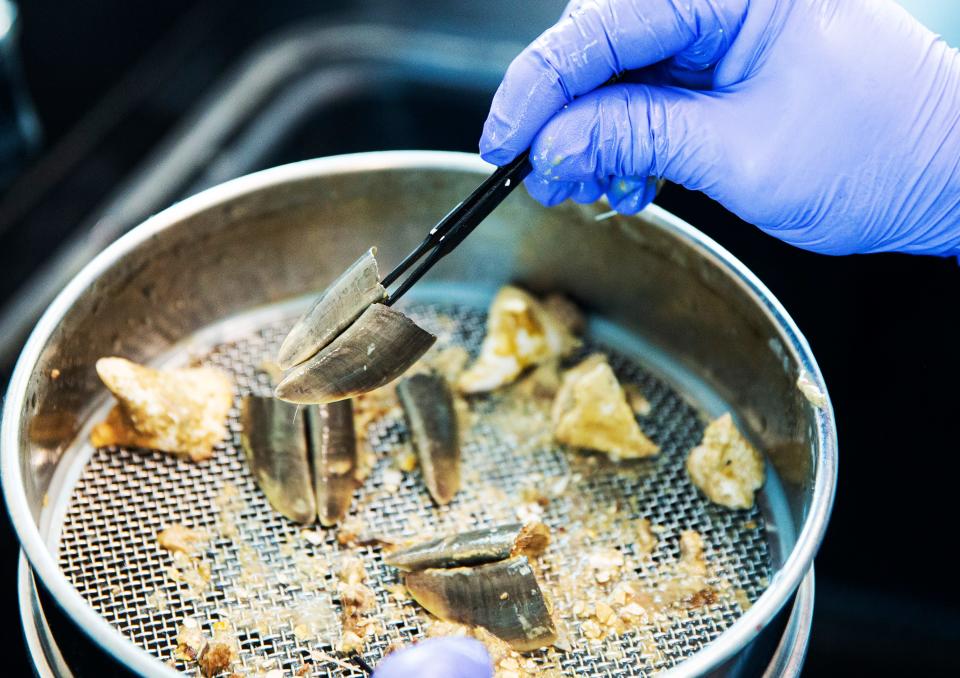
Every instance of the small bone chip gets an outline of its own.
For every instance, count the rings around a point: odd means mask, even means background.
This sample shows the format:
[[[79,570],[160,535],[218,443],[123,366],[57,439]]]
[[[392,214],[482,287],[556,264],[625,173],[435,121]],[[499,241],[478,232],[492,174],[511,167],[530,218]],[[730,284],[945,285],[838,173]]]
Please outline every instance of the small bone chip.
[[[658,454],[659,448],[642,431],[626,398],[625,394],[605,356],[595,353],[564,374],[560,389],[554,401],[552,413],[554,435],[557,441],[579,448],[585,448],[603,452],[615,459],[625,459],[646,457]]]
[[[195,530],[190,529],[178,523],[172,523],[163,530],[158,533],[157,538],[158,545],[165,550],[172,552],[179,552],[190,554],[194,552],[199,547],[200,543],[204,538],[204,534]]]
[[[706,429],[701,444],[691,450],[686,462],[687,471],[693,483],[714,503],[734,509],[745,509],[754,506],[754,492],[764,484],[764,458],[743,436],[737,429],[730,414],[726,413],[709,424]]]
[[[226,420],[233,401],[233,385],[228,376],[218,370],[204,367],[158,370],[136,364],[122,358],[110,357],[97,360],[96,369],[101,379],[118,401],[105,420],[95,426],[91,433],[91,443],[96,447],[116,445],[141,447],[185,455],[195,462],[213,457],[213,448],[227,436]]]
[[[198,663],[202,675],[206,678],[210,678],[219,674],[227,670],[235,658],[235,654],[233,650],[229,645],[222,643],[211,643],[205,650],[198,659]]]
[[[521,289],[511,286],[504,286],[497,294],[489,310],[486,335],[483,341],[478,358],[459,378],[457,384],[459,390],[464,393],[477,393],[491,391],[511,383],[527,368],[553,359],[565,357],[580,344],[564,323],[553,315],[535,298]]]

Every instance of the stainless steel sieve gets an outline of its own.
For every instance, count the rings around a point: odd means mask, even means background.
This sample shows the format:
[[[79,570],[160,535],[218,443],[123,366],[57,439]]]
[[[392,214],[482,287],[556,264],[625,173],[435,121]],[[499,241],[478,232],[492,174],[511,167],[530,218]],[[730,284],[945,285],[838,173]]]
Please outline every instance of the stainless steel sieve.
[[[156,365],[200,361],[231,371],[241,392],[259,392],[270,387],[259,367],[307,300],[369,244],[378,244],[385,269],[417,243],[425,228],[490,170],[475,156],[429,152],[391,152],[327,158],[280,167],[223,184],[167,209],[116,242],[80,273],[49,307],[21,355],[6,399],[0,436],[4,493],[23,547],[41,587],[72,622],[121,665],[140,674],[175,675],[167,661],[178,623],[187,615],[214,616],[219,607],[239,605],[236,554],[226,542],[212,564],[218,595],[199,602],[177,600],[163,574],[170,562],[152,543],[157,529],[170,520],[205,525],[226,482],[237,488],[245,503],[243,541],[271,566],[257,603],[280,611],[304,603],[303,592],[281,582],[289,553],[280,548],[300,531],[271,512],[254,487],[237,448],[237,426],[214,462],[200,468],[158,453],[94,450],[86,442],[86,431],[108,402],[92,366],[101,355],[120,355]],[[520,194],[513,196],[406,298],[407,310],[448,343],[475,350],[482,336],[485,305],[498,286],[513,280],[534,290],[566,292],[590,313],[589,347],[607,351],[621,379],[640,385],[654,406],[643,426],[665,450],[649,474],[602,473],[584,492],[584,503],[628,497],[630,509],[660,525],[665,557],[676,551],[675,536],[684,528],[703,533],[710,557],[723,564],[753,605],[718,607],[657,636],[654,659],[628,635],[605,650],[577,643],[561,667],[575,674],[635,675],[667,670],[682,675],[736,671],[751,644],[791,598],[809,567],[826,525],[835,485],[836,428],[824,384],[809,347],[784,310],[760,282],[728,253],[693,228],[655,206],[632,218],[605,214],[602,206],[564,205],[547,211]],[[688,484],[682,458],[702,433],[703,419],[728,409],[769,460],[767,483],[752,513],[731,512],[711,506]],[[532,476],[547,481],[569,472],[567,455],[551,448],[517,462],[516,443],[491,428],[466,447],[464,463],[513,492]],[[445,526],[446,515],[431,508],[411,475],[397,492],[386,492],[386,464],[378,464],[357,500],[362,519],[412,534],[412,522],[434,530]],[[241,669],[253,674],[266,660],[293,671],[310,647],[290,629],[241,638]],[[374,663],[393,641],[409,641],[424,631],[415,610],[380,595],[386,630],[368,642],[367,659]],[[372,426],[369,442],[382,461],[404,436],[402,421],[386,419]],[[364,547],[369,576],[376,585],[394,580],[372,547]],[[321,552],[339,549],[332,534],[309,547]],[[562,558],[546,569],[547,586],[563,573]],[[336,665],[314,664],[314,675],[338,675]],[[560,501],[551,520],[563,521],[573,507]],[[477,520],[503,519],[492,505]]]

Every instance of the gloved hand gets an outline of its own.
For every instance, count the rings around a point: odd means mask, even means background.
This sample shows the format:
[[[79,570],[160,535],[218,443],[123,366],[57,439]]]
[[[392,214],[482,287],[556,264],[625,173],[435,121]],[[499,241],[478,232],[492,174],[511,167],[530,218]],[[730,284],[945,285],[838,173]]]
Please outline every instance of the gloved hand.
[[[495,96],[480,144],[483,158],[502,165],[529,146],[534,171],[527,180],[528,192],[548,206],[569,198],[588,203],[606,192],[614,209],[632,214],[653,199],[652,177],[662,177],[709,195],[745,220],[796,246],[828,254],[887,251],[939,254],[960,254],[960,55],[890,0],[603,0],[571,3],[567,15],[515,58]],[[626,81],[597,89],[614,74],[627,71]]]
[[[492,678],[493,668],[487,652],[482,643],[471,638],[433,638],[388,655],[378,666],[373,674],[373,678]]]

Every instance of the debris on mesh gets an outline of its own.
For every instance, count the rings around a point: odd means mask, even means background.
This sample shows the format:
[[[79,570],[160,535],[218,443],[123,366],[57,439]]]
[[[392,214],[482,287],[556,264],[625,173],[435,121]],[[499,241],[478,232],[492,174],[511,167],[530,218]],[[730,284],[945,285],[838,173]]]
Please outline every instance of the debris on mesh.
[[[416,469],[418,465],[417,455],[415,453],[409,446],[406,446],[396,453],[395,460],[398,470],[404,473],[410,473]]]
[[[212,575],[211,566],[200,551],[207,544],[208,536],[205,532],[189,529],[178,523],[171,523],[157,534],[157,545],[170,554],[173,562],[166,567],[167,578],[181,586],[178,592],[180,598],[187,600],[202,598],[209,587]],[[147,602],[158,609],[167,607],[168,601],[162,591],[154,591]]]
[[[628,543],[632,543],[635,552],[638,553],[648,555],[652,553],[658,544],[658,540],[653,531],[652,526],[649,520],[645,518],[638,518],[627,524],[630,538]]]
[[[614,459],[631,459],[651,456],[658,453],[659,447],[643,433],[627,401],[625,394],[605,356],[601,354],[593,354],[565,373],[553,406],[554,435],[559,442],[576,447],[594,450],[605,453]]]
[[[385,419],[402,419],[402,412],[396,394],[395,385],[391,383],[387,385],[360,395],[352,399],[354,416],[354,423],[358,460],[355,476],[357,483],[363,483],[369,474],[376,461],[376,456],[370,445],[369,438],[369,430],[372,423]]]
[[[211,638],[204,634],[198,621],[193,618],[187,618],[179,628],[177,638],[177,645],[174,651],[174,659],[191,664],[196,664],[202,676],[211,678],[228,670],[238,656],[239,646],[233,629],[225,622],[215,622],[212,626],[213,633]]]
[[[198,659],[198,664],[200,668],[202,675],[208,678],[219,674],[229,668],[235,657],[235,653],[230,646],[223,643],[210,643]]]
[[[649,643],[653,642],[652,633],[682,621],[694,610],[714,605],[724,599],[743,595],[742,590],[734,589],[726,579],[713,570],[704,557],[704,544],[701,536],[694,529],[681,532],[679,543],[680,558],[659,562],[647,576],[640,578],[626,566],[626,558],[615,549],[597,550],[588,555],[588,561],[598,583],[604,585],[573,604],[573,613],[581,620],[580,630],[587,639],[596,641],[629,633],[641,632]]]
[[[188,528],[178,523],[172,523],[157,534],[157,542],[160,547],[171,552],[179,552],[187,554],[191,554],[197,550],[201,542],[205,540],[205,533]]]
[[[367,575],[363,562],[357,557],[346,557],[342,559],[339,574],[338,590],[341,606],[341,632],[338,650],[344,653],[361,652],[364,648],[366,636],[375,630],[376,620],[368,614],[375,608],[375,594],[365,583]]]
[[[98,359],[96,369],[101,379],[118,401],[105,420],[94,427],[91,433],[91,442],[95,447],[114,446],[133,446],[186,455],[193,461],[205,460],[213,456],[215,446],[222,442],[227,434],[226,421],[233,402],[233,384],[227,375],[216,369],[204,367],[157,370],[116,357]]]
[[[343,546],[358,546],[365,539],[366,527],[361,519],[357,516],[351,516],[342,522],[336,534],[336,539],[339,544]]]
[[[188,556],[185,552],[173,552],[173,564],[168,567],[166,573],[170,580],[181,584],[185,587],[179,592],[182,598],[189,599],[202,597],[211,580],[211,566],[205,559]]]
[[[198,622],[194,619],[186,618],[179,628],[177,636],[177,645],[173,656],[180,661],[195,662],[207,643],[207,639],[203,633]]]
[[[701,443],[690,452],[685,465],[692,481],[712,502],[732,509],[748,509],[754,505],[754,494],[764,483],[764,461],[761,455],[737,429],[730,414],[726,413],[713,421],[706,428]]]
[[[603,456],[564,449],[554,440],[551,413],[563,365],[554,358],[529,368],[510,385],[487,395],[461,401],[464,464],[461,492],[448,506],[436,507],[426,492],[392,384],[355,399],[355,422],[366,478],[347,516],[336,529],[302,528],[273,513],[258,491],[238,452],[239,429],[232,418],[225,453],[201,470],[163,456],[97,450],[77,486],[66,520],[60,555],[63,570],[99,612],[124,633],[166,660],[173,653],[179,671],[198,672],[203,643],[177,642],[178,625],[228,623],[241,642],[234,662],[222,675],[281,677],[304,670],[320,676],[361,676],[349,654],[357,652],[372,666],[390,651],[432,635],[472,635],[487,644],[499,678],[571,675],[602,665],[615,674],[652,673],[675,665],[732,624],[764,588],[770,568],[759,509],[739,514],[706,510],[709,502],[682,478],[685,453],[699,441],[703,427],[695,408],[628,359],[605,350],[632,415],[631,391],[643,394],[653,416],[643,424],[664,450],[648,464],[617,464]],[[435,537],[511,523],[540,521],[550,528],[551,541],[532,564],[560,636],[555,647],[520,653],[485,630],[439,621],[412,600],[398,572],[384,563],[390,551]],[[141,590],[140,603],[105,604],[106,559],[91,555],[92,544],[102,544],[111,504],[136,495],[148,506],[165,506],[173,486],[178,502],[149,520],[148,541],[175,524],[201,527],[206,538],[165,552],[149,545],[156,560],[124,572],[123,590]],[[483,314],[458,310],[451,317],[428,306],[411,313],[441,338],[414,369],[431,369],[453,382],[462,372],[466,354],[483,338]],[[266,391],[270,380],[261,364],[274,353],[281,326],[214,349],[202,362],[232,371],[241,395]],[[142,548],[133,540],[106,539],[111,556]],[[140,629],[155,629],[145,639]]]
[[[628,384],[624,386],[624,392],[627,398],[628,403],[635,414],[639,416],[649,416],[652,410],[651,404],[637,385],[633,384]]]
[[[588,557],[589,566],[592,571],[594,580],[600,584],[605,584],[619,576],[625,563],[624,555],[617,549],[612,547],[602,547],[591,552]]]
[[[489,310],[486,336],[483,341],[478,358],[458,379],[457,385],[462,393],[479,393],[492,391],[515,381],[526,368],[554,359],[564,358],[579,346],[579,342],[564,322],[556,317],[530,294],[516,287],[506,285],[496,295]]]

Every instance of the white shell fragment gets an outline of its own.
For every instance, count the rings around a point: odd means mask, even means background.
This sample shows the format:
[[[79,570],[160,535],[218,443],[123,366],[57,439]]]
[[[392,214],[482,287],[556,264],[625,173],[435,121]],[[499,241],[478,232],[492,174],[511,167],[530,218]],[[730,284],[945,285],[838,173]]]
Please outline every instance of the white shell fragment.
[[[562,383],[554,401],[552,413],[554,436],[559,442],[573,446],[603,452],[616,459],[627,459],[647,457],[658,453],[659,447],[643,433],[627,400],[626,396],[605,356],[595,353],[564,374]]]
[[[714,503],[734,509],[745,509],[753,506],[755,493],[764,483],[764,461],[762,456],[744,437],[737,429],[730,414],[726,413],[710,423],[705,430],[702,442],[690,452],[686,464],[688,473],[693,483]]]
[[[101,379],[118,401],[105,420],[94,427],[91,433],[91,443],[98,447],[115,445],[145,448],[187,455],[193,462],[212,458],[215,446],[227,437],[227,417],[233,402],[233,384],[226,374],[216,369],[204,367],[161,370],[146,367],[118,357],[108,357],[97,360],[96,369]]]
[[[569,355],[579,344],[564,322],[553,315],[537,299],[517,287],[505,286],[498,292],[489,310],[486,333],[477,360],[458,378],[457,387],[463,393],[477,393],[491,391],[514,382],[526,368]]]
[[[813,406],[822,409],[827,405],[827,400],[826,396],[816,383],[810,373],[803,369],[797,378],[796,385],[798,389]]]

